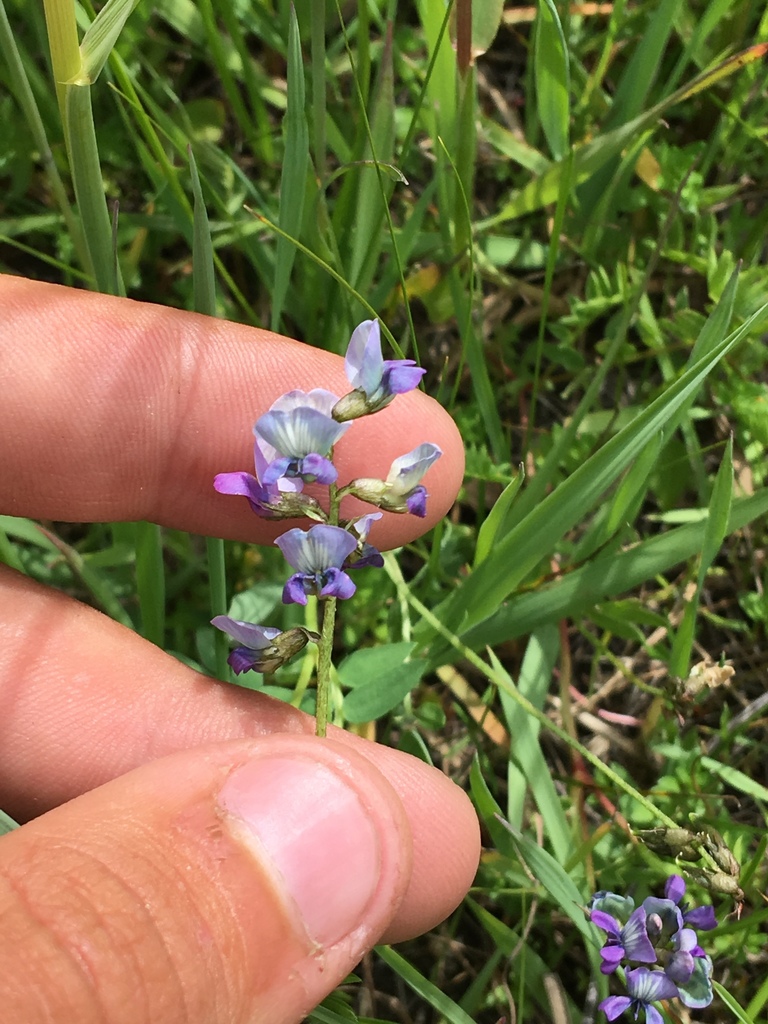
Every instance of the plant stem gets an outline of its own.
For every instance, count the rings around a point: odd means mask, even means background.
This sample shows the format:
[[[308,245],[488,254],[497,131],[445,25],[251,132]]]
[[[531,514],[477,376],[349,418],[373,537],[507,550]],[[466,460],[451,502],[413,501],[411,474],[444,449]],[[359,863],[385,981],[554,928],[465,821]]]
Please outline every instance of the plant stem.
[[[330,705],[332,653],[337,598],[332,597],[322,600],[323,612],[321,637],[318,654],[317,681],[316,729],[316,735],[322,737],[326,736]]]
[[[337,599],[333,597],[318,600],[323,609],[322,620],[321,637],[318,647],[317,675],[316,684],[317,692],[316,715],[316,736],[325,736],[329,719],[333,641]],[[341,500],[339,489],[334,483],[329,488],[329,502],[328,521],[330,525],[338,526]]]

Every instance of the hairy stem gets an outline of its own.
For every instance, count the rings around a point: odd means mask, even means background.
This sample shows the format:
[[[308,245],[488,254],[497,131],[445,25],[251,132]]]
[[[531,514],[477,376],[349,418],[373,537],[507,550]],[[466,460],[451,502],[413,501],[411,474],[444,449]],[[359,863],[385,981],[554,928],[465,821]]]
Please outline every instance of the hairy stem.
[[[329,717],[331,682],[332,652],[337,600],[334,596],[322,601],[323,611],[321,635],[318,654],[317,679],[316,736],[325,736]]]

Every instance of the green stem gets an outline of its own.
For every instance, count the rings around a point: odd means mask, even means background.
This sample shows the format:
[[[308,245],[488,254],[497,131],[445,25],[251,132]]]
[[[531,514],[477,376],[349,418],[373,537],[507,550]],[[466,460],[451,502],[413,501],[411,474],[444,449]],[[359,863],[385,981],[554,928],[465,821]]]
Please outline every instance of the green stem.
[[[334,596],[319,601],[323,608],[321,638],[318,647],[317,680],[316,735],[325,737],[329,718],[331,683],[332,655],[337,600]],[[338,526],[341,500],[340,489],[332,483],[329,487],[329,504],[328,521],[330,525]]]
[[[319,642],[317,677],[316,735],[322,737],[326,735],[329,718],[331,682],[332,652],[337,600],[334,596],[323,600],[323,617],[320,644]]]

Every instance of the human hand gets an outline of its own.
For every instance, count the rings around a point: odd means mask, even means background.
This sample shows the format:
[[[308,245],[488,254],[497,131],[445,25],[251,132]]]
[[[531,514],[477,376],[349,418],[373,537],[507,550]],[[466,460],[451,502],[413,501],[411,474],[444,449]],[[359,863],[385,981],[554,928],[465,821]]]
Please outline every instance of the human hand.
[[[103,615],[6,569],[0,569],[0,692],[4,723],[0,754],[0,806],[27,825],[0,839],[0,952],[4,1019],[25,1023],[231,1024],[297,1022],[337,985],[375,942],[401,940],[430,928],[454,909],[473,879],[479,844],[477,821],[466,796],[440,773],[400,753],[334,730],[325,741],[312,736],[313,720],[282,703],[202,677]],[[267,542],[280,530],[211,487],[214,473],[250,464],[249,432],[255,416],[288,387],[345,389],[342,360],[263,332],[166,309],[5,277],[0,283],[0,513],[77,522],[145,519],[204,534]],[[445,455],[431,472],[428,518],[384,516],[373,539],[381,548],[405,542],[434,523],[450,507],[463,473],[462,445],[452,422],[435,403],[415,391],[356,427],[354,448],[340,442],[336,461],[343,476],[385,474],[393,458],[425,439],[439,444]]]

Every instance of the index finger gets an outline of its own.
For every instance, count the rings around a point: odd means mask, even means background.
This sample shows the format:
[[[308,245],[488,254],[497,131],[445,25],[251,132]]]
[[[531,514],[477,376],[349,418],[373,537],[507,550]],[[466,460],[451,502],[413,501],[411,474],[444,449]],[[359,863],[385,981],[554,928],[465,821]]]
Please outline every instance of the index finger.
[[[341,395],[349,391],[342,358],[263,330],[163,307],[0,275],[0,390],[0,513],[65,521],[125,521],[141,519],[201,534],[261,542],[270,541],[286,527],[257,518],[244,499],[215,493],[212,480],[217,473],[252,469],[253,423],[286,390],[322,387]],[[385,478],[392,460],[429,440],[444,452],[424,480],[430,496],[425,520],[386,513],[373,538],[383,548],[411,541],[443,516],[453,502],[463,475],[463,450],[458,431],[445,410],[421,392],[403,394],[381,412],[355,423],[338,445],[334,458],[342,484],[358,476]]]

